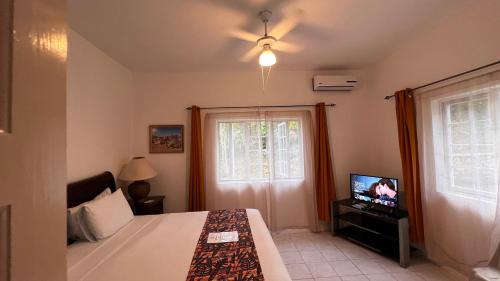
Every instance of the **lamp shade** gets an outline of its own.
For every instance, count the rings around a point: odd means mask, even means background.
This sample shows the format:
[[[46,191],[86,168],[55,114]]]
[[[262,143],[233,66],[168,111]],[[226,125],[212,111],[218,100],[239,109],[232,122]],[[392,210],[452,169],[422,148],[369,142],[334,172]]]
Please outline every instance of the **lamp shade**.
[[[118,178],[125,181],[137,181],[149,179],[155,177],[157,173],[151,166],[147,160],[143,157],[135,157],[130,160],[128,164],[123,168]]]

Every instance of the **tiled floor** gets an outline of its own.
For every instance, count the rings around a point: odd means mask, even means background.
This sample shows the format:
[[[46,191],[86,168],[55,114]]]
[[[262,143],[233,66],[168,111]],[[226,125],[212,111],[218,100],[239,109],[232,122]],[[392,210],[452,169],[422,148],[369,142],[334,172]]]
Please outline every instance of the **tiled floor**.
[[[286,230],[273,233],[273,238],[279,250],[283,260],[293,280],[314,281],[356,281],[379,280],[387,281],[394,280],[417,281],[455,281],[456,279],[446,271],[430,263],[422,257],[412,257],[412,264],[406,269],[400,267],[398,263],[356,245],[344,239],[332,236],[328,233],[313,233],[303,230]]]

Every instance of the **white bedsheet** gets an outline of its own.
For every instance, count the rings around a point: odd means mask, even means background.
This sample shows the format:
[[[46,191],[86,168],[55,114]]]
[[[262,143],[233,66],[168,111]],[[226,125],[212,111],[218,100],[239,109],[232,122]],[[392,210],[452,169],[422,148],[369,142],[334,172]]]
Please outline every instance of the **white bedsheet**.
[[[160,215],[135,217],[131,222],[112,237],[95,243],[85,242],[78,242],[68,246],[68,281],[84,280],[89,281],[109,281],[113,280],[128,281],[146,280],[151,281],[182,281],[186,279],[193,254],[208,212],[194,212],[190,213],[176,213]],[[247,209],[248,218],[265,281],[286,281],[291,280],[264,222],[259,212],[253,209]]]

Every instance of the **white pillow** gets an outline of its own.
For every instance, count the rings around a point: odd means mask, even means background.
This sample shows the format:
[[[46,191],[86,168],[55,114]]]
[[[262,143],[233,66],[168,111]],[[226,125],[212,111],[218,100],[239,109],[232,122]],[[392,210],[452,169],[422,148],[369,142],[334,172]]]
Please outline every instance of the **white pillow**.
[[[88,228],[96,239],[102,239],[111,236],[124,226],[130,222],[134,217],[131,209],[121,190],[117,190],[116,192],[102,199],[90,202],[83,206],[83,214]]]
[[[96,240],[88,229],[83,219],[81,210],[84,205],[94,200],[101,199],[112,194],[110,188],[106,188],[106,189],[94,198],[93,200],[85,202],[75,207],[69,208],[67,211],[67,220],[68,238],[74,240],[83,240],[94,241]]]

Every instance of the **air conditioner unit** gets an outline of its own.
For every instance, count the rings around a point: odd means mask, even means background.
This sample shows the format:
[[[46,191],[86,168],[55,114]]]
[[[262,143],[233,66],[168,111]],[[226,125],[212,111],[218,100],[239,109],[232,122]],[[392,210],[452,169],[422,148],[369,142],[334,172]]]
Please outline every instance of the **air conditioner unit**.
[[[355,76],[333,75],[318,75],[313,77],[313,91],[350,91],[355,88],[357,84],[357,80]]]

